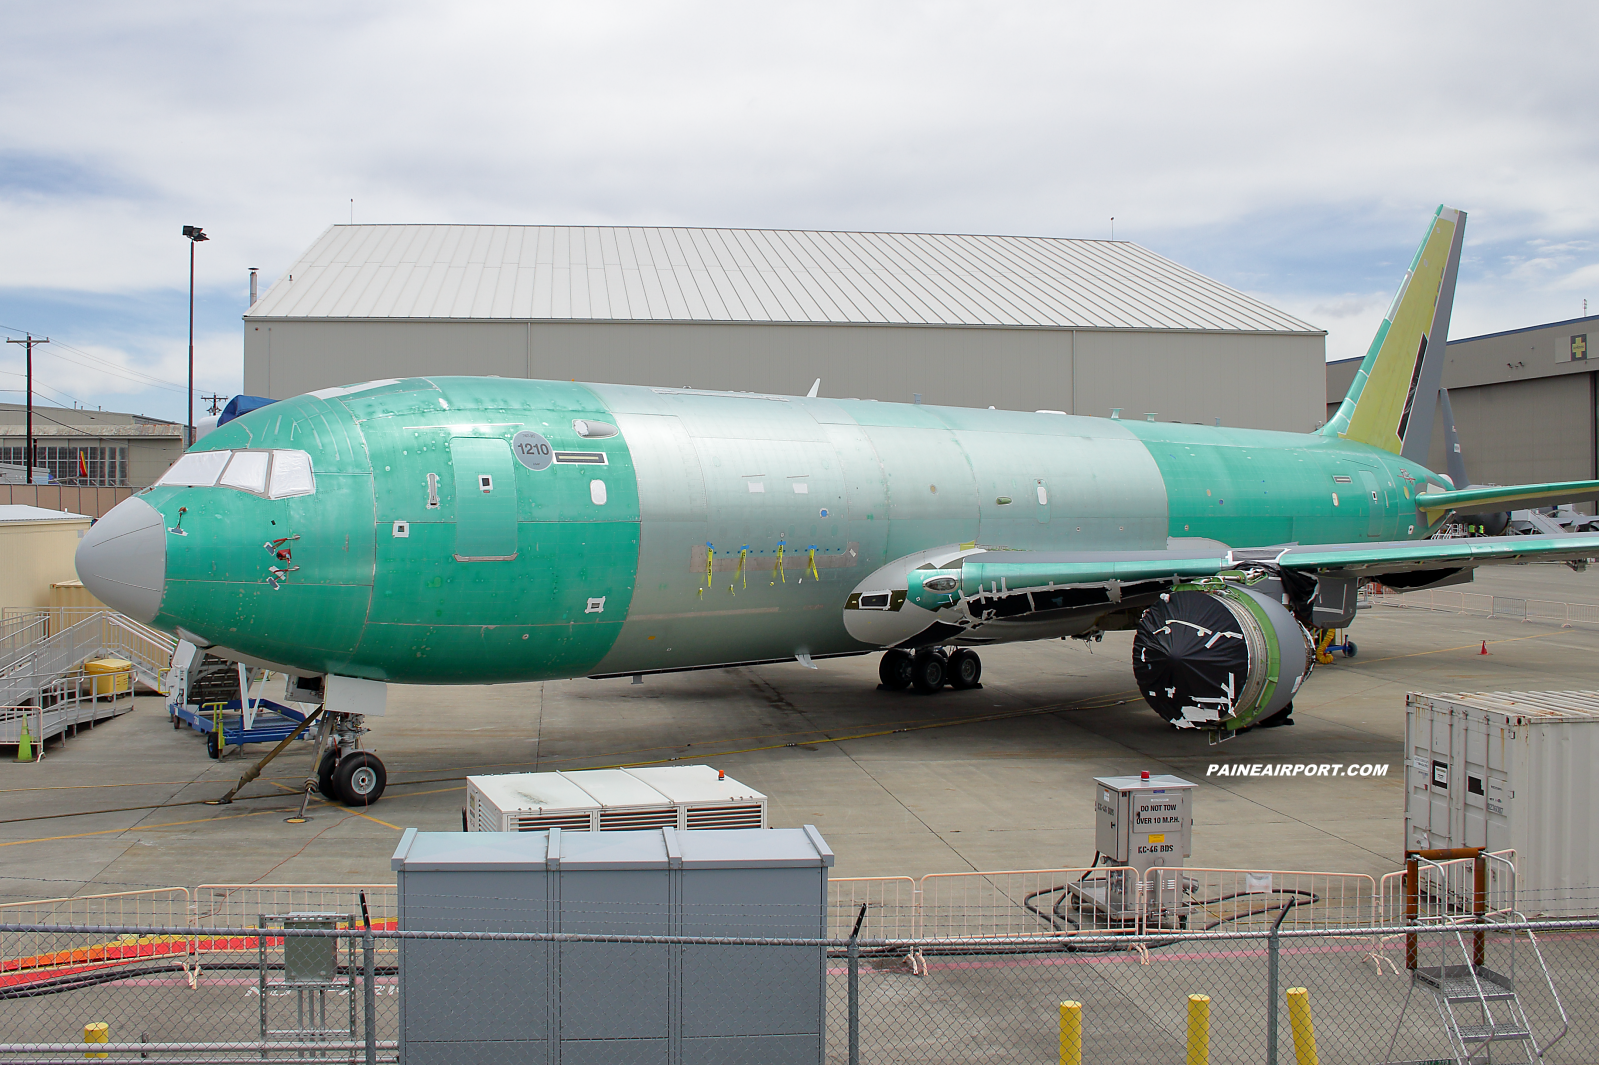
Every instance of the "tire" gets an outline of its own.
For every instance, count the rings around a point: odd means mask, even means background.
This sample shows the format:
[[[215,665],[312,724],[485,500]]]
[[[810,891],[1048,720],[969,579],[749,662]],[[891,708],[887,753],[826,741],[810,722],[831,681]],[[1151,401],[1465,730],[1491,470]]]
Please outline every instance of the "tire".
[[[338,801],[339,795],[335,788],[334,777],[338,761],[338,751],[330,749],[324,753],[318,764],[316,772],[319,793],[329,800]]]
[[[911,668],[912,682],[916,689],[923,694],[932,694],[941,690],[946,682],[948,673],[945,656],[933,653],[923,653],[914,656]]]
[[[342,803],[354,807],[365,807],[374,804],[382,795],[386,785],[386,769],[376,756],[367,751],[355,751],[343,756],[333,773],[333,785]]]
[[[211,731],[206,734],[206,747],[208,756],[214,760],[220,760],[221,754],[218,732]]]
[[[956,651],[948,659],[949,684],[952,688],[963,690],[979,688],[982,669],[981,660],[976,652],[968,648],[963,648]]]
[[[879,674],[881,685],[886,690],[903,690],[911,686],[913,679],[912,675],[913,657],[910,653],[902,650],[889,650],[882,655],[879,666]]]
[[[1356,656],[1357,648],[1353,641],[1351,641],[1346,638],[1344,650],[1344,654],[1346,658],[1352,658]]]

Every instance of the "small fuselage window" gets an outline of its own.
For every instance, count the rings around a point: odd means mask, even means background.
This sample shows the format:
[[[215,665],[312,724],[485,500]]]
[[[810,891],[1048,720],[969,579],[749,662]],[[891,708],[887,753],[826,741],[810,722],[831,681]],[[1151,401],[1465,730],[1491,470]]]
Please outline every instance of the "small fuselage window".
[[[240,449],[240,450],[195,452],[184,455],[156,482],[156,486],[226,487],[274,499],[315,493],[315,484],[310,457],[305,451],[287,449]]]

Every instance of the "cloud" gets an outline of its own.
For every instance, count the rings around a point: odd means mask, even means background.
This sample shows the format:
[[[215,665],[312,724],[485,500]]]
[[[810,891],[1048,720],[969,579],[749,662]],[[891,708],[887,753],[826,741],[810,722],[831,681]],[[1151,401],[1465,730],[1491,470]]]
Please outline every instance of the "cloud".
[[[0,84],[0,306],[57,311],[72,293],[110,307],[149,297],[167,307],[189,280],[182,223],[203,224],[214,239],[196,250],[201,291],[240,291],[250,265],[274,279],[331,223],[357,221],[648,224],[985,232],[1101,237],[1116,232],[1326,327],[1342,340],[1371,321],[1364,299],[1386,304],[1434,206],[1442,200],[1470,211],[1472,316],[1502,329],[1527,324],[1599,258],[1599,203],[1591,194],[1599,131],[1570,101],[1587,97],[1588,44],[1599,30],[1599,7],[1549,4],[1536,16],[1497,4],[1198,5],[821,3],[797,6],[728,3],[277,3],[243,18],[227,8],[157,0],[144,4],[28,5],[8,14],[8,78]],[[168,318],[149,323],[145,343],[74,331],[78,344],[108,343],[148,370],[176,336]],[[41,322],[45,329],[111,328],[93,316]],[[233,306],[212,325],[239,329]]]

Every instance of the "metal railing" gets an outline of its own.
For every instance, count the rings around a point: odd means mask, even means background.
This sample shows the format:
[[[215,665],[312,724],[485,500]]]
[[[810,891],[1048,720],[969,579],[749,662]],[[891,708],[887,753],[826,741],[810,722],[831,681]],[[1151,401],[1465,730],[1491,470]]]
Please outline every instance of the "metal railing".
[[[1404,591],[1368,586],[1361,595],[1361,603],[1397,608],[1412,608],[1506,620],[1535,621],[1570,627],[1574,625],[1599,625],[1599,605],[1532,599],[1450,589]]]
[[[176,638],[117,613],[106,612],[103,617],[102,638],[102,649],[131,662],[136,676],[143,684],[165,695],[164,678],[177,644]]]
[[[398,913],[398,896],[396,884],[365,885],[307,884],[201,884],[194,889],[192,914],[194,924],[201,929],[250,926],[261,913],[329,912],[346,914],[360,912],[363,895],[373,927],[394,928]]]
[[[884,936],[911,939],[920,935],[920,907],[921,889],[918,880],[907,876],[843,878],[829,880],[828,926],[830,936],[847,937],[859,914],[861,905],[866,905],[873,932]]]
[[[925,939],[1074,934],[1139,934],[1160,929],[1253,928],[1276,923],[1288,928],[1347,928],[1378,923],[1383,912],[1377,880],[1369,875],[1297,870],[1253,870],[1185,867],[1153,868],[1143,875],[1123,867],[1093,867],[927,874],[917,880],[907,877],[843,878],[830,881],[829,928],[837,935],[848,930],[864,902],[868,927],[875,934]]]
[[[1469,915],[1473,912],[1475,885],[1475,858],[1464,857],[1442,861],[1418,864],[1418,899],[1416,917],[1421,920],[1439,920]],[[1516,890],[1515,849],[1486,852],[1486,913],[1493,915],[1509,914],[1518,910]],[[1400,869],[1381,876],[1378,888],[1378,920],[1393,923],[1406,916],[1406,870]]]
[[[50,634],[50,615],[48,610],[42,609],[36,611],[18,612],[13,608],[7,608],[5,616],[0,619],[0,671],[4,670],[14,657],[27,651],[36,643]]]
[[[76,896],[0,904],[0,925],[161,926],[169,930],[154,936],[123,934],[112,937],[89,931],[73,934],[13,933],[0,938],[0,981],[15,980],[22,974],[47,971],[57,975],[94,968],[110,967],[161,958],[178,960],[186,969],[194,953],[194,939],[189,930],[190,894],[186,888],[172,887]]]
[[[84,724],[90,725],[129,710],[135,681],[162,692],[164,677],[177,642],[171,637],[120,614],[100,609],[57,608],[21,609],[7,608],[0,626],[0,744],[19,744],[25,722],[31,742],[41,742]],[[94,657],[110,657],[128,661],[131,673],[89,673],[83,665]],[[112,695],[109,707],[99,699],[106,694]],[[127,706],[118,701],[123,693],[130,697]]]
[[[20,744],[25,724],[29,741],[34,744],[34,761],[42,760],[44,753],[43,741],[84,726],[93,727],[99,722],[132,710],[135,706],[131,680],[127,673],[90,673],[80,667],[60,673],[39,676],[16,674],[6,679],[26,688],[30,702],[0,706],[0,744]]]

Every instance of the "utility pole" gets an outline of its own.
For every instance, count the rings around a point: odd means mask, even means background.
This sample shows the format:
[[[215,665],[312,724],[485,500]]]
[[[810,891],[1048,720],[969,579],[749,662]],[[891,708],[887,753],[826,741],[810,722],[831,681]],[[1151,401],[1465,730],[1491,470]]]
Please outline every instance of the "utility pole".
[[[219,414],[221,408],[221,404],[230,397],[212,394],[202,397],[205,402],[209,404],[209,413],[213,415]]]
[[[46,344],[50,342],[49,338],[33,338],[30,333],[22,340],[7,338],[7,343],[26,344],[26,377],[27,381],[26,408],[26,443],[24,451],[24,457],[26,469],[26,483],[32,486],[36,451],[33,433],[33,410],[32,387],[33,372],[32,351],[35,344]]]
[[[191,241],[189,321],[188,394],[188,419],[185,448],[195,443],[194,411],[194,304],[195,282],[195,244],[209,239],[201,227],[186,224],[182,229],[182,234]]]

